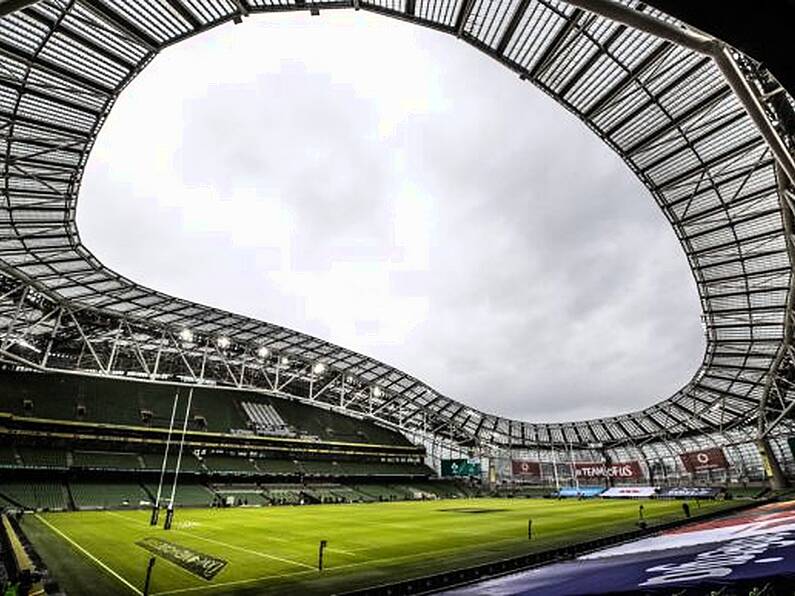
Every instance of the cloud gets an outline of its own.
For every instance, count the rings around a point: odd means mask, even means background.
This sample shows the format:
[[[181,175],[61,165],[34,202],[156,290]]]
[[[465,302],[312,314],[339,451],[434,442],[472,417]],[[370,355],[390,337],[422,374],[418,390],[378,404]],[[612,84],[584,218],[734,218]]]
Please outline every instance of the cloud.
[[[674,234],[646,191],[621,161],[574,117],[514,75],[457,39],[371,15],[346,11],[314,18],[302,15],[252,17],[239,26],[227,25],[169,49],[149,67],[120,99],[89,161],[77,217],[84,241],[108,265],[138,281],[170,293],[298,329],[373,356],[413,374],[449,396],[486,411],[534,421],[578,419],[638,409],[670,395],[693,374],[704,349],[695,286]]]

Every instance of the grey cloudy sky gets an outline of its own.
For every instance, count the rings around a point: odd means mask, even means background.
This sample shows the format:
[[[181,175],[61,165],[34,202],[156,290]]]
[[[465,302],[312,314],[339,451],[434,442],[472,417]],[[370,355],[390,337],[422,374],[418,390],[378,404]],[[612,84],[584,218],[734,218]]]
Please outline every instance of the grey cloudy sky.
[[[230,24],[164,51],[120,98],[89,160],[77,217],[84,242],[107,264],[139,282],[173,294],[297,329],[383,360],[421,378],[446,395],[487,411],[534,421],[586,418],[640,408],[671,394],[690,378],[701,358],[704,345],[695,286],[675,237],[647,192],[617,157],[579,122],[537,90],[458,39],[361,12],[326,12],[315,18],[306,15],[254,16],[237,26]]]

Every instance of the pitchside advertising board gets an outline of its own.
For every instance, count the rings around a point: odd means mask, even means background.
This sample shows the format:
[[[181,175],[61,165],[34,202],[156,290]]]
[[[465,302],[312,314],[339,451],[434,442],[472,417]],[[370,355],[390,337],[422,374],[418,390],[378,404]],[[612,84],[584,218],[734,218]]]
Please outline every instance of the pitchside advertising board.
[[[683,453],[679,455],[686,470],[690,473],[700,472],[728,468],[728,463],[721,448],[710,448],[702,450]]]
[[[541,468],[539,462],[524,460],[512,460],[511,464],[512,466],[512,474],[515,476],[540,477],[541,473]]]
[[[574,465],[576,477],[580,479],[597,479],[601,478],[632,479],[637,479],[643,477],[642,470],[638,461],[628,461],[630,462],[616,463],[609,465],[603,463],[593,462],[576,462]]]
[[[667,594],[686,588],[696,588],[700,592],[744,580],[761,582],[768,578],[790,578],[795,586],[795,501],[767,505],[722,519],[689,526],[582,556],[571,562],[560,563],[476,584],[446,593],[461,596],[480,596],[484,594],[502,594],[544,596],[562,596],[613,593],[635,594],[648,592]]]
[[[648,498],[654,496],[656,493],[656,488],[651,486],[624,486],[620,487],[611,487],[601,494],[602,497],[607,498]]]
[[[658,496],[662,498],[696,498],[709,499],[717,497],[720,492],[720,489],[712,487],[672,487],[659,490]]]
[[[476,477],[481,475],[481,465],[479,460],[469,459],[443,459],[441,462],[441,472],[442,476],[451,477],[467,477],[474,476]]]

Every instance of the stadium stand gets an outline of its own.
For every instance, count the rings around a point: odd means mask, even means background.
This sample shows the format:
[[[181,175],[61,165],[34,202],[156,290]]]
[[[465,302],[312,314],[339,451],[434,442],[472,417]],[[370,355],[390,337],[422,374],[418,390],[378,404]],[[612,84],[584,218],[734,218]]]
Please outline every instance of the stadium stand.
[[[74,451],[72,457],[72,467],[78,468],[97,469],[135,470],[140,469],[141,465],[140,459],[137,454],[130,453],[102,452]]]
[[[212,486],[212,490],[219,496],[223,502],[230,498],[234,500],[234,504],[240,504],[240,500],[250,505],[261,505],[269,502],[258,485],[252,484],[216,484]]]
[[[178,484],[175,499],[176,506],[193,507],[207,507],[217,500],[217,495],[210,489],[203,485],[195,483],[184,482]],[[153,483],[148,483],[144,486],[151,500],[153,500],[157,492],[157,484]],[[170,496],[170,485],[168,485],[168,492],[163,494]]]
[[[241,401],[240,404],[248,417],[249,423],[258,433],[275,435],[280,436],[293,436],[295,433],[285,422],[273,406],[268,403]]]
[[[63,450],[38,447],[19,447],[17,450],[21,458],[23,466],[27,467],[42,468],[65,468],[68,466],[67,457],[67,452]]]
[[[0,482],[0,495],[5,501],[13,506],[20,507],[27,509],[66,510],[68,507],[65,487],[59,483],[43,481],[19,481],[14,480]]]
[[[256,472],[257,470],[252,461],[246,458],[240,457],[224,456],[211,455],[203,457],[202,463],[210,471],[235,474],[251,474]]]
[[[373,500],[367,499],[363,493],[354,488],[340,485],[318,485],[306,488],[303,492],[312,502],[324,504],[329,503],[352,503]]]
[[[273,486],[263,487],[263,494],[270,504],[275,505],[297,505],[304,501],[302,494],[305,488],[300,485],[286,485],[278,486]]]
[[[203,471],[200,462],[192,452],[185,450],[182,455],[180,466],[180,472],[197,473]],[[140,455],[146,470],[158,471],[162,469],[163,453],[147,453]],[[172,471],[176,469],[178,457],[173,448],[169,454],[166,467],[167,471]]]
[[[393,487],[386,485],[369,484],[371,485],[356,485],[356,490],[368,500],[375,501],[391,501],[406,498],[410,491],[401,487]]]
[[[254,460],[255,468],[261,473],[265,474],[282,475],[293,475],[299,473],[300,470],[297,463],[291,460],[263,458],[258,458]]]
[[[0,377],[0,411],[21,417],[155,428],[168,427],[176,390],[175,386],[67,375],[18,372],[4,372]],[[231,431],[252,430],[252,419],[246,415],[246,409],[268,422],[261,428],[272,427],[274,436],[284,436],[286,428],[300,435],[323,440],[405,446],[412,445],[401,434],[374,424],[294,401],[251,393],[242,398],[240,392],[214,388],[197,388],[194,393],[189,423],[190,430],[226,433]],[[177,412],[186,405],[184,392]]]
[[[140,485],[136,483],[125,483],[93,482],[71,481],[68,486],[75,505],[77,509],[136,507],[143,501],[149,501],[149,497]]]

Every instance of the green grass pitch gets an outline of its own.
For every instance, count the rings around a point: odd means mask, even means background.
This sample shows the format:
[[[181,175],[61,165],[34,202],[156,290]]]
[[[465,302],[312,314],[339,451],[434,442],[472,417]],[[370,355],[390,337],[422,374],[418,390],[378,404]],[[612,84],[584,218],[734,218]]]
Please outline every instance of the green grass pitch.
[[[110,511],[26,514],[21,526],[64,589],[71,595],[141,594],[149,552],[136,543],[148,537],[159,538],[188,549],[226,561],[226,566],[209,581],[160,556],[153,570],[151,593],[164,596],[168,594],[327,594],[386,583],[495,560],[634,529],[641,502],[647,519],[651,524],[683,517],[681,502],[653,501],[473,499],[290,507],[219,509],[177,509],[172,531],[148,526],[149,511]],[[323,572],[316,570],[319,540],[328,540]],[[700,508],[692,502],[693,514],[731,506],[727,503],[701,503]],[[533,518],[533,540],[527,541],[527,519]]]

